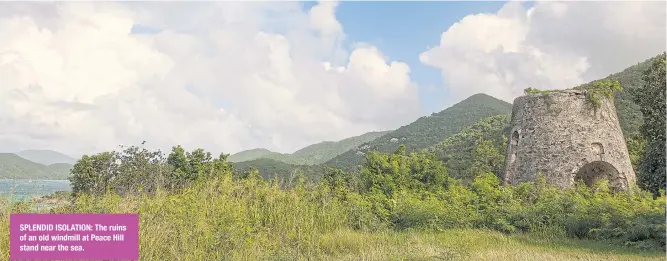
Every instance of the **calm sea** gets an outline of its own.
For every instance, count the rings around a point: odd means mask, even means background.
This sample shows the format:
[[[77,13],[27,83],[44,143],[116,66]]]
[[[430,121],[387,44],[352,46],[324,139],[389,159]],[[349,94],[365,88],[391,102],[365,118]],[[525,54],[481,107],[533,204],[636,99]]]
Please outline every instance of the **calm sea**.
[[[13,199],[17,200],[33,198],[51,194],[57,191],[72,191],[68,180],[18,180],[0,179],[0,196],[8,196]]]

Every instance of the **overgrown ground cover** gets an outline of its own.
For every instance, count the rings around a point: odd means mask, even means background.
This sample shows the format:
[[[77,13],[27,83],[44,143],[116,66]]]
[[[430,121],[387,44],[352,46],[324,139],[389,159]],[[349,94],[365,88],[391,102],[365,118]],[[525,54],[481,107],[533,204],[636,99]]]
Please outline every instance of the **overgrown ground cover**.
[[[655,200],[647,193],[612,193],[602,183],[596,188],[580,187],[563,191],[538,183],[511,188],[499,186],[494,175],[480,175],[473,183],[465,185],[451,182],[443,189],[434,190],[398,189],[390,196],[378,192],[349,191],[332,185],[333,176],[319,184],[298,183],[292,188],[281,188],[280,182],[269,182],[252,175],[242,178],[233,177],[230,171],[175,190],[158,190],[150,194],[130,194],[121,196],[115,193],[95,195],[84,194],[47,212],[54,213],[140,213],[140,260],[664,260],[664,210],[665,202],[664,195]],[[36,212],[27,202],[10,204],[6,201],[0,201],[0,249],[9,249],[9,213]],[[8,260],[8,251],[2,251],[0,259]],[[417,157],[405,156],[407,160],[424,160]]]

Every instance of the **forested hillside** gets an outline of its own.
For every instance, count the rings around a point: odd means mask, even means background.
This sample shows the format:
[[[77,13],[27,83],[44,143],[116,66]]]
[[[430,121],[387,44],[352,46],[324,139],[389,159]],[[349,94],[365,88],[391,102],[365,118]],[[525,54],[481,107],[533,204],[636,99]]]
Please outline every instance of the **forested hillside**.
[[[643,72],[651,66],[651,60],[655,58],[655,57],[636,64],[627,68],[620,72],[612,74],[600,80],[617,80],[625,90],[615,93],[614,101],[621,127],[626,138],[633,133],[638,132],[640,127],[643,123],[642,114],[638,105],[632,101],[631,92],[633,90],[641,87],[643,83],[642,76]],[[593,85],[593,81],[576,87],[574,88],[587,88]]]
[[[485,157],[493,168],[492,171],[498,176],[503,169],[503,160],[494,155],[504,155],[506,143],[506,137],[509,133],[510,129],[509,123],[510,119],[510,114],[504,114],[486,118],[470,126],[458,133],[431,147],[425,150],[433,154],[444,163],[450,176],[459,179],[468,180],[472,179],[474,170],[473,162],[478,161]],[[478,147],[480,149],[494,150],[493,156],[484,153],[484,151],[477,151]]]
[[[405,144],[407,152],[417,151],[434,145],[459,132],[468,126],[488,117],[503,114],[510,114],[513,105],[485,94],[476,94],[440,112],[427,116],[422,117],[413,122],[375,140],[364,144],[342,154],[325,163],[328,166],[348,171],[356,169],[364,160],[364,154],[369,151],[392,152],[398,148],[401,144]]]
[[[292,156],[302,160],[307,164],[320,164],[330,160],[335,157],[360,145],[364,143],[373,141],[393,131],[379,131],[377,132],[371,132],[358,136],[344,139],[337,142],[330,142],[328,141],[308,146],[293,153]]]
[[[323,163],[363,143],[371,141],[392,131],[379,131],[377,132],[371,132],[358,136],[348,138],[338,141],[326,141],[305,147],[291,154],[274,152],[264,149],[254,149],[243,151],[229,156],[229,162],[237,162],[251,161],[259,159],[269,159],[284,163],[296,165],[313,165]],[[266,164],[271,161],[255,161],[258,163]]]
[[[279,161],[286,161],[289,154],[284,154],[276,152],[273,152],[269,150],[261,148],[253,149],[243,151],[230,155],[228,159],[231,162],[238,162],[249,161],[262,158],[273,159]]]
[[[69,170],[73,166],[65,163],[57,163],[49,165],[45,165],[30,161],[12,153],[0,153],[0,179],[66,179],[69,175]]]

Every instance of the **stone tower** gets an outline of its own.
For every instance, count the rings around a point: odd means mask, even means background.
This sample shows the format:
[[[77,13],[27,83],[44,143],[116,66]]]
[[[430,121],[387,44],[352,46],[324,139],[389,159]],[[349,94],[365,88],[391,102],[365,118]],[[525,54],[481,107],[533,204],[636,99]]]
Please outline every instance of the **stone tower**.
[[[514,102],[511,123],[511,134],[508,140],[505,170],[502,179],[503,184],[513,185],[527,181],[535,181],[539,171],[545,176],[547,183],[556,185],[561,188],[573,186],[579,179],[591,186],[597,179],[606,178],[613,188],[625,190],[636,180],[626,145],[613,102],[602,96],[600,105],[596,110],[588,100],[585,92],[580,90],[552,91],[546,94],[531,94],[516,98]]]

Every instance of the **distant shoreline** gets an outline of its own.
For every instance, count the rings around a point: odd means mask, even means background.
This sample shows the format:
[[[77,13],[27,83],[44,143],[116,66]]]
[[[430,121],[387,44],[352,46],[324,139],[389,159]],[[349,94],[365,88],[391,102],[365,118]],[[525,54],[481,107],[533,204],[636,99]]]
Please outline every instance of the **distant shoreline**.
[[[25,179],[0,179],[0,200],[9,199],[12,201],[23,201],[46,197],[47,200],[58,196],[62,193],[68,194],[73,190],[72,185],[68,180],[52,179],[33,180]]]

